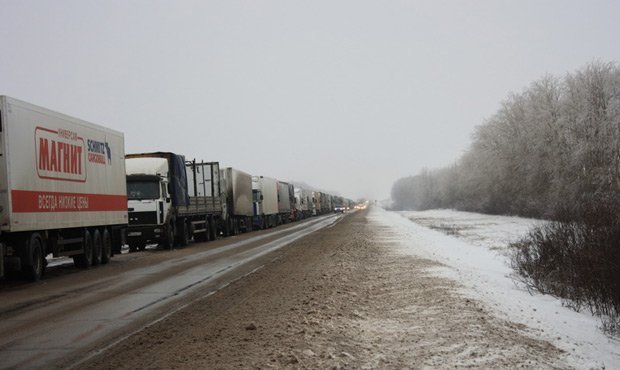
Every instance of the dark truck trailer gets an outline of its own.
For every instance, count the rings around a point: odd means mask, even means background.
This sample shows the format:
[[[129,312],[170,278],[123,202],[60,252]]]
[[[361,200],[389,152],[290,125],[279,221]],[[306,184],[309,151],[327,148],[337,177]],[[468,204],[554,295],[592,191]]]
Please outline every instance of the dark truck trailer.
[[[149,243],[157,243],[169,249],[175,246],[184,246],[193,238],[200,241],[216,239],[218,225],[222,223],[223,205],[218,162],[207,162],[185,161],[185,156],[167,152],[153,152],[149,153],[130,154],[126,156],[129,221],[127,237],[131,251],[144,249]]]
[[[320,204],[321,214],[325,214],[333,212],[332,203],[332,196],[329,194],[322,192],[321,193],[320,200]]]
[[[223,221],[222,233],[227,236],[239,234],[242,231],[251,231],[253,227],[252,222],[254,211],[252,183],[252,176],[242,171],[230,167],[220,170],[221,183],[224,200],[222,215]]]

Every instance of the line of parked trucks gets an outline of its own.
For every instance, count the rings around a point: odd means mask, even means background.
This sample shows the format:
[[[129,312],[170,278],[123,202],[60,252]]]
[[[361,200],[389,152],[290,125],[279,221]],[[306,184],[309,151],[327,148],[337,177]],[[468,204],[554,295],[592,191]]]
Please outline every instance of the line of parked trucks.
[[[205,241],[258,229],[263,229],[321,214],[344,210],[353,206],[353,202],[345,198],[302,188],[268,177],[254,176],[234,168],[221,168],[218,162],[187,160],[183,155],[166,152],[124,154],[124,134],[5,96],[0,96],[0,276],[23,276],[37,281],[44,272],[47,255],[72,257],[76,266],[84,268],[105,263],[127,243],[130,251],[143,250],[148,244],[158,244],[165,248],[187,245],[191,240]]]

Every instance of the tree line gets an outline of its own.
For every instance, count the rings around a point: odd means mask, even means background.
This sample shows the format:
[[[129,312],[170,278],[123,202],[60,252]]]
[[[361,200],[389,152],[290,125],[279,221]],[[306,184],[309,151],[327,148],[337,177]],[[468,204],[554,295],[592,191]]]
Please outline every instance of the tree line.
[[[412,209],[449,208],[494,214],[505,214],[554,219],[567,208],[578,208],[584,203],[618,200],[620,185],[620,70],[616,64],[595,62],[580,70],[560,78],[548,75],[528,86],[523,92],[509,96],[494,115],[475,129],[470,147],[454,165],[432,170],[425,169],[416,175],[399,179],[393,185],[391,194],[395,209]]]
[[[617,64],[594,62],[582,69],[562,77],[546,76],[533,83],[520,93],[510,95],[495,114],[475,130],[471,146],[454,165],[439,169],[422,171],[417,175],[396,180],[391,191],[394,208],[423,210],[433,208],[448,208],[494,214],[505,214],[542,218],[550,221],[534,229],[520,241],[511,245],[511,264],[527,285],[542,292],[563,298],[568,305],[578,309],[586,307],[601,318],[606,331],[620,334],[620,69]]]

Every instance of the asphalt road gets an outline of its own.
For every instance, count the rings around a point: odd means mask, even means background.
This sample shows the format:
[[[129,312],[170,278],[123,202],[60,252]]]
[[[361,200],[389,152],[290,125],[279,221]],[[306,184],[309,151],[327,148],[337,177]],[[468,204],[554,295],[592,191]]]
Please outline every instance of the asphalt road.
[[[85,271],[61,264],[50,269],[43,280],[33,284],[0,282],[0,369],[67,367],[75,366],[135,333],[204,297],[251,273],[276,257],[278,249],[315,231],[332,225],[344,216],[328,215],[274,229],[252,233],[207,243],[197,243],[182,249],[171,251],[154,250],[115,256],[109,265]]]

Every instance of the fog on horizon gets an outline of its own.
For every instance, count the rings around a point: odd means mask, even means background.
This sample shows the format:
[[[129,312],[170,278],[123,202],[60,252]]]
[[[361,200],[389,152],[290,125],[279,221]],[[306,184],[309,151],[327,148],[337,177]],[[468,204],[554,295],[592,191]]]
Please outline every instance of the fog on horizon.
[[[385,199],[395,179],[426,169],[448,165],[456,161],[469,144],[473,129],[495,113],[503,100],[547,74],[561,76],[596,60],[611,62],[619,60],[620,48],[618,44],[620,3],[609,1],[407,1],[224,2],[202,1],[32,1],[0,0],[3,16],[0,31],[5,36],[0,61],[0,93],[122,131],[127,152],[171,151],[241,169],[249,173],[302,182],[352,198]]]

